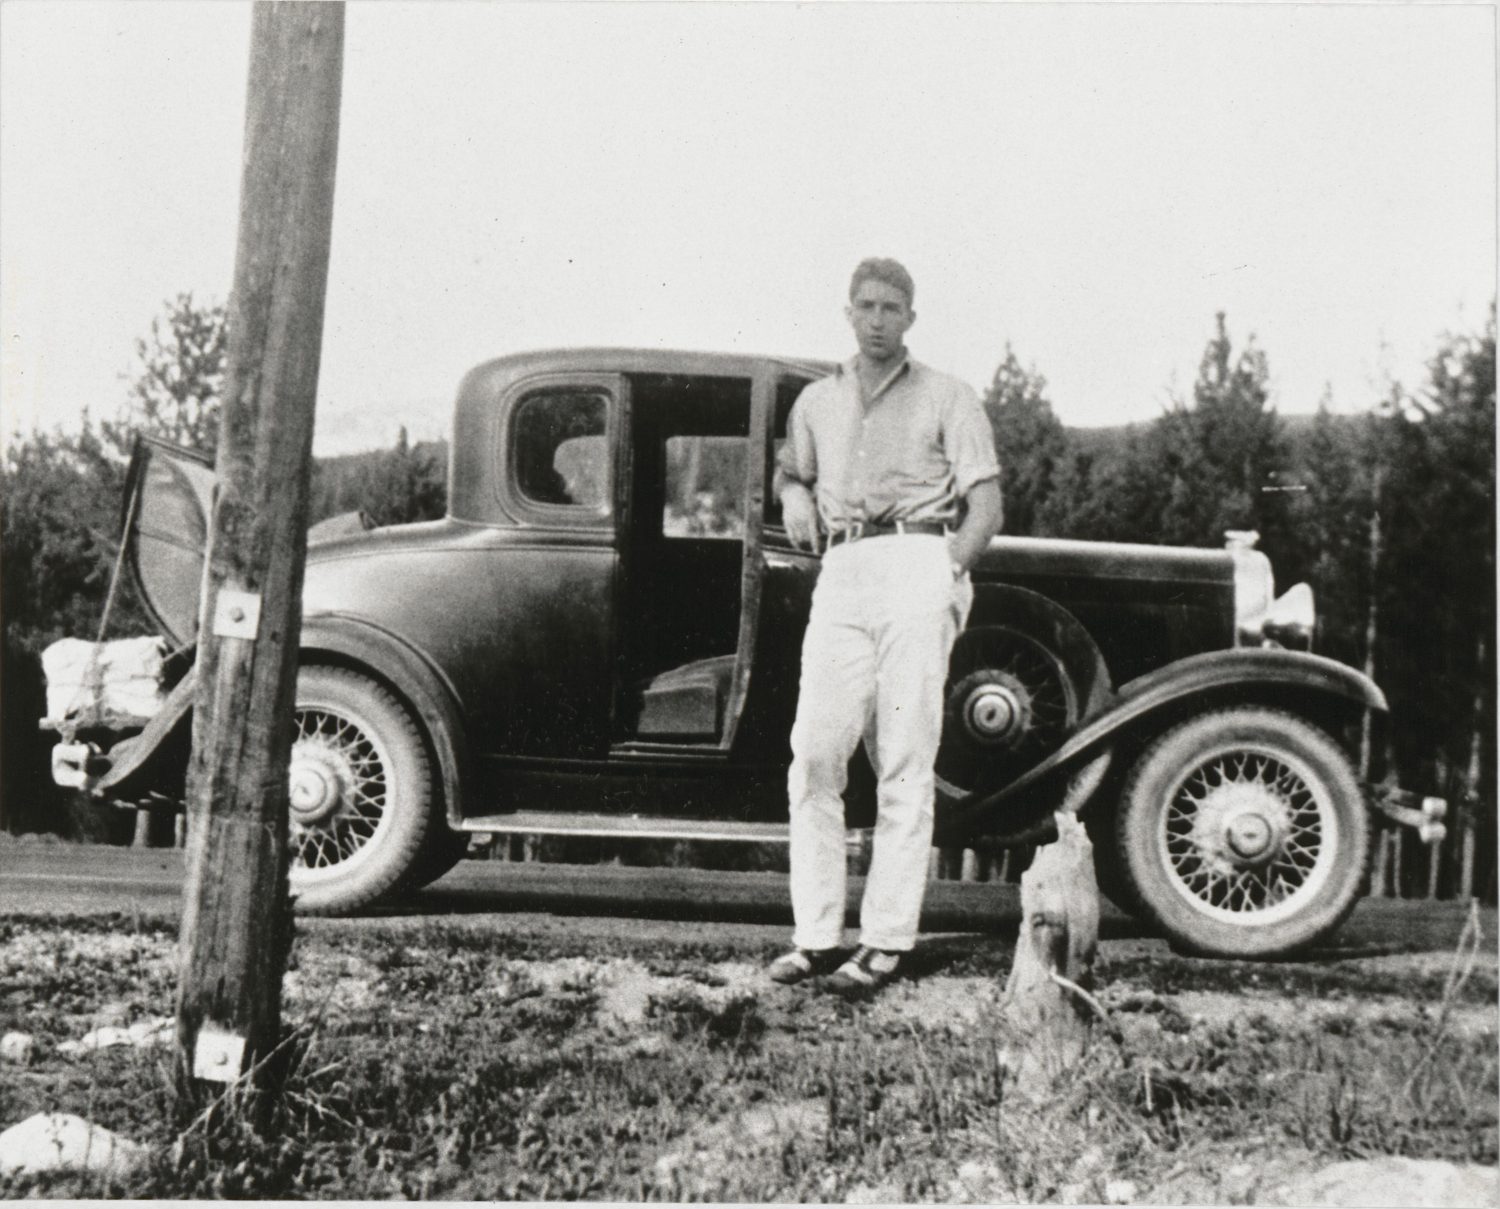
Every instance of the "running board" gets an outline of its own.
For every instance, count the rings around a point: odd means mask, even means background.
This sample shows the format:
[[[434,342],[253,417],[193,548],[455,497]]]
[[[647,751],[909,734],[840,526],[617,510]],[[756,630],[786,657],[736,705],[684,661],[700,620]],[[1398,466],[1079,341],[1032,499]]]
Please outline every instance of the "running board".
[[[461,831],[506,834],[520,833],[525,834],[737,842],[789,843],[789,826],[783,823],[742,822],[631,815],[575,814],[523,811],[512,813],[466,818],[458,824]]]

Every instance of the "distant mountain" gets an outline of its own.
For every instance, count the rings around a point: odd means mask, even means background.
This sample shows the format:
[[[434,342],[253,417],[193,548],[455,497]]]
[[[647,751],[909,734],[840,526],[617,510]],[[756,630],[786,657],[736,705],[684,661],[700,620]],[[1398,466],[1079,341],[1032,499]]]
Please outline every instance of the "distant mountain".
[[[1151,421],[1140,421],[1133,424],[1096,427],[1081,427],[1065,426],[1065,430],[1076,448],[1085,454],[1096,455],[1103,451],[1120,447],[1132,429],[1144,431]],[[1317,418],[1316,413],[1278,413],[1286,436],[1294,448],[1300,446],[1311,434]],[[1363,420],[1365,413],[1338,413],[1333,416],[1336,423],[1355,424]]]

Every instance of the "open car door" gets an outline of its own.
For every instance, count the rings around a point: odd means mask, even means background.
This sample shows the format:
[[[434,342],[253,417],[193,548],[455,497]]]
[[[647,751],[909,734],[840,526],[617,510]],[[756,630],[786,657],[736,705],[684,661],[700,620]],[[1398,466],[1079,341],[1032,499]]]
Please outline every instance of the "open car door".
[[[122,542],[127,563],[145,608],[175,652],[194,646],[198,631],[199,605],[216,477],[212,461],[204,454],[152,438],[137,437],[128,470],[122,509]],[[61,744],[54,753],[54,777],[61,753],[64,764],[76,764],[77,785],[87,785],[96,792],[128,793],[128,781],[164,785],[163,771],[185,768],[186,745],[190,741],[188,719],[194,694],[195,674],[188,669],[141,732],[114,744],[104,759],[87,754],[88,745]]]
[[[196,641],[200,600],[216,477],[212,460],[204,454],[152,438],[138,437],[132,454],[123,506],[123,535],[127,561],[145,606],[162,633],[174,647],[187,647]]]
[[[780,516],[769,504],[776,437],[800,389],[818,373],[817,367],[762,362],[745,378],[636,379],[633,403],[631,510],[622,545],[625,584],[618,630],[627,668],[623,736],[613,749],[615,756],[726,758],[772,764],[782,761],[796,687],[797,652],[818,561],[814,553],[794,551],[774,527]],[[695,499],[704,512],[691,516]]]
[[[720,760],[734,748],[755,659],[762,566],[761,548],[766,471],[764,440],[774,384],[769,373],[749,367],[746,374],[637,375],[633,378],[628,505],[622,506],[622,586],[616,631],[622,673],[614,758]]]

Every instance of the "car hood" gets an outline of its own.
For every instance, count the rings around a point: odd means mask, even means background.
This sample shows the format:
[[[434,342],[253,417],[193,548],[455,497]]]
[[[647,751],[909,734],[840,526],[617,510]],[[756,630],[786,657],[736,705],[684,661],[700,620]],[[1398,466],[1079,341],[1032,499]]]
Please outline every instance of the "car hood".
[[[1002,536],[992,539],[977,566],[977,574],[1016,581],[1031,578],[1057,578],[1100,581],[1139,581],[1233,585],[1235,565],[1233,556],[1225,549],[1166,546],[1145,544]]]

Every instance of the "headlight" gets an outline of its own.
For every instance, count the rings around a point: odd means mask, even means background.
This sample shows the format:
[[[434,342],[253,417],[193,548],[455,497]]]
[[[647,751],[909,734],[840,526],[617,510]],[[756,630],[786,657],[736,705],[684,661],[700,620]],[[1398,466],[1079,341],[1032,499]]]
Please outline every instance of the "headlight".
[[[1316,617],[1314,592],[1310,585],[1300,582],[1273,602],[1262,620],[1261,631],[1265,639],[1287,648],[1303,650],[1311,649]]]
[[[1293,586],[1279,598],[1275,597],[1274,575],[1269,558],[1253,548],[1259,537],[1257,531],[1226,531],[1226,547],[1234,562],[1235,641],[1237,645],[1273,645],[1302,650],[1311,650],[1316,618],[1314,593],[1309,584],[1301,583]]]
[[[1226,531],[1226,547],[1234,562],[1234,604],[1236,628],[1236,644],[1260,645],[1262,639],[1262,622],[1274,600],[1274,577],[1269,558],[1253,548],[1260,535],[1254,531]]]
[[[1310,585],[1300,582],[1259,612],[1239,617],[1237,625],[1237,641],[1243,645],[1266,645],[1306,651],[1311,649],[1316,619],[1314,594]]]

